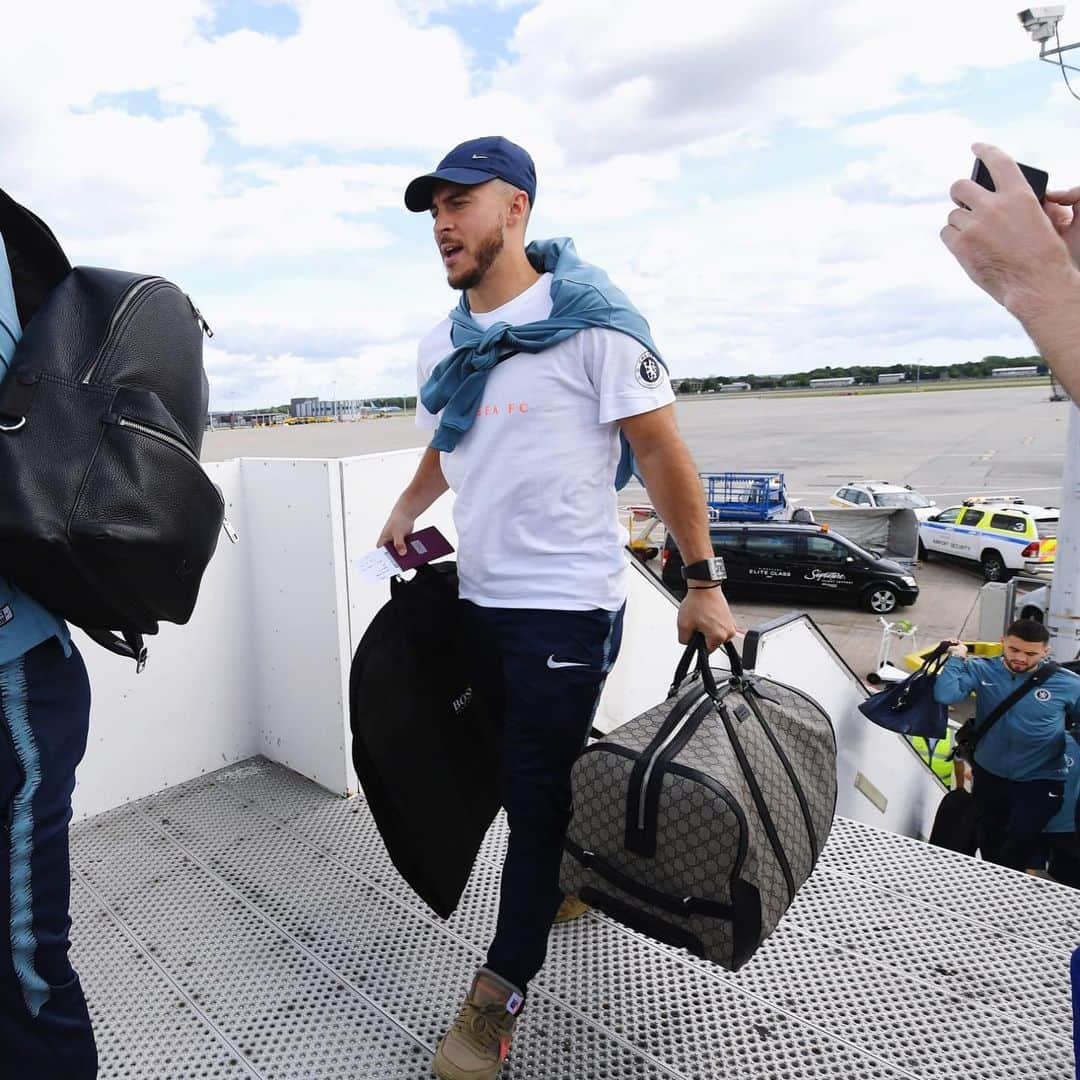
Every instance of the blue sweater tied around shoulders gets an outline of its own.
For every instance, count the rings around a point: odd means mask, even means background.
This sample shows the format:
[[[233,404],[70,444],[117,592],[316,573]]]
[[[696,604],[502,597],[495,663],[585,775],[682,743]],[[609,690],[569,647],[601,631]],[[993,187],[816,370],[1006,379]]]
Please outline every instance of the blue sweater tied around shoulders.
[[[450,314],[453,351],[436,365],[419,395],[428,412],[442,414],[431,447],[444,452],[452,451],[473,424],[491,368],[517,353],[537,353],[560,343],[583,329],[600,326],[632,336],[667,369],[652,339],[648,323],[619,288],[613,284],[604,271],[581,260],[569,237],[534,242],[526,248],[526,256],[537,272],[553,274],[551,286],[552,311],[547,318],[515,327],[500,320],[484,330],[473,320],[464,291],[457,307]],[[637,471],[626,435],[621,433],[622,450],[614,485],[620,490]]]

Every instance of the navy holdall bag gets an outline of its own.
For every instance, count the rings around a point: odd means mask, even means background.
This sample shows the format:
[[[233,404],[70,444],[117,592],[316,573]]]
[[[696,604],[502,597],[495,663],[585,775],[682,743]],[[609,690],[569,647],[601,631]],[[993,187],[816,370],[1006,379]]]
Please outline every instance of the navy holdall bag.
[[[947,706],[934,701],[934,686],[937,676],[948,656],[949,642],[942,642],[926,656],[920,668],[902,681],[870,696],[858,706],[863,715],[879,726],[901,734],[939,740],[945,736],[947,727]]]

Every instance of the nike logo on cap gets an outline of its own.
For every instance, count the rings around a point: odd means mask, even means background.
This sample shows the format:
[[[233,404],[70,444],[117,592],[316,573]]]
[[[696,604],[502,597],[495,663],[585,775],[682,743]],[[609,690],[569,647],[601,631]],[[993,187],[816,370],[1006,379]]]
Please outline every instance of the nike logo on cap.
[[[487,155],[480,155],[475,153],[471,155],[473,160],[487,160]]]
[[[588,667],[588,663],[556,661],[553,654],[550,654],[547,660],[547,668],[554,669],[572,667]]]

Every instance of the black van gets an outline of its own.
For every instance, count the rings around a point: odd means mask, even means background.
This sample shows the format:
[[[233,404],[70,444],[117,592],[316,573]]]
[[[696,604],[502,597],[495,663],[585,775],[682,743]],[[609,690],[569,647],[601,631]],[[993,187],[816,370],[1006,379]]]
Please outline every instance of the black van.
[[[919,591],[915,577],[899,564],[864,549],[852,541],[819,525],[779,523],[723,523],[710,526],[714,553],[724,559],[728,576],[724,592],[761,600],[780,599],[817,603],[830,601],[860,605],[880,615],[916,601]],[[681,574],[683,561],[673,538],[669,533],[662,554],[662,581],[671,593],[681,599],[687,589]]]

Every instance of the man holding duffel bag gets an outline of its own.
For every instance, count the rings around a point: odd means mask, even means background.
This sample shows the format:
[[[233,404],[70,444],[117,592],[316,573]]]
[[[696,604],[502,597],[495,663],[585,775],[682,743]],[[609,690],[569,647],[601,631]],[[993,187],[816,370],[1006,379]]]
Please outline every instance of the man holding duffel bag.
[[[79,981],[68,960],[69,892],[68,826],[76,768],[84,753],[88,733],[90,694],[86,669],[64,623],[16,587],[0,577],[0,935],[0,1044],[5,1074],[18,1062],[19,1075],[42,1080],[86,1080],[97,1074],[97,1056],[90,1020]],[[0,236],[0,382],[4,376],[21,331],[6,249]]]
[[[675,425],[673,392],[645,320],[601,270],[584,262],[565,238],[524,245],[525,230],[536,195],[535,166],[526,151],[503,137],[474,139],[451,150],[434,172],[415,179],[405,193],[406,206],[429,215],[448,284],[463,294],[457,308],[420,343],[418,425],[434,433],[431,444],[383,530],[378,543],[394,542],[401,554],[415,521],[449,486],[455,490],[459,585],[467,647],[478,663],[473,679],[502,732],[500,794],[511,826],[495,937],[456,1020],[440,1044],[433,1067],[441,1080],[496,1080],[529,984],[543,963],[550,928],[560,906],[558,874],[570,809],[570,770],[587,737],[603,682],[618,652],[628,575],[615,489],[629,477],[631,446],[652,499],[677,540],[693,583],[679,613],[680,634],[701,630],[712,648],[732,638],[736,628],[721,591],[722,565],[713,559],[701,480]]]

